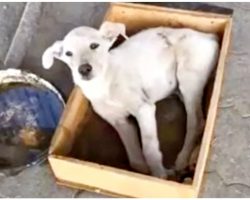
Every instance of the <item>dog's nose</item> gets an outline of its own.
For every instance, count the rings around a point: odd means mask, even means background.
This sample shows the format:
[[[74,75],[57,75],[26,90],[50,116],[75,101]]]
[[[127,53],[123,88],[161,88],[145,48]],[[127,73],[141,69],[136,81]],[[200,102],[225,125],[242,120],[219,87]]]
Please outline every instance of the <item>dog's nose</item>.
[[[78,70],[81,75],[85,76],[89,74],[92,70],[92,66],[88,64],[84,64],[78,67],[80,68]]]

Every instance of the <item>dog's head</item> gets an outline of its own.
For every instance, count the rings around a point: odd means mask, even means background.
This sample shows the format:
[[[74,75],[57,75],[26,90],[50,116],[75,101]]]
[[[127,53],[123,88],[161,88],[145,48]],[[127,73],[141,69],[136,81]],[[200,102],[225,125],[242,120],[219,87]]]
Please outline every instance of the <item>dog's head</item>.
[[[75,78],[87,81],[92,79],[98,76],[103,72],[105,67],[108,63],[108,56],[110,48],[116,40],[119,35],[126,37],[125,32],[125,25],[119,23],[105,22],[101,26],[99,30],[89,27],[79,27],[74,29],[67,34],[62,41],[57,41],[51,46],[47,48],[43,54],[42,59],[42,64],[45,69],[49,69],[53,64],[55,58],[56,58],[66,63],[70,68]]]

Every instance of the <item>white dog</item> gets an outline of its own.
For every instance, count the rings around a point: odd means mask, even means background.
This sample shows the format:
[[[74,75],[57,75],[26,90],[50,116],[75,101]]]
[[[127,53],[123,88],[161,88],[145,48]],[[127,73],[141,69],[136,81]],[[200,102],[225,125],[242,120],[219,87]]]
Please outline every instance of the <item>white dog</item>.
[[[116,129],[125,147],[131,167],[140,172],[145,173],[151,172],[153,176],[165,178],[167,175],[167,170],[163,167],[162,157],[157,136],[157,128],[155,116],[156,107],[155,103],[160,100],[167,97],[177,89],[179,90],[186,109],[187,119],[186,135],[184,144],[182,149],[178,155],[175,165],[175,170],[182,170],[187,166],[189,158],[198,137],[202,132],[204,121],[201,105],[203,92],[204,87],[212,70],[216,64],[218,56],[219,48],[217,37],[212,34],[203,33],[189,29],[176,29],[163,27],[153,28],[141,31],[128,39],[125,34],[125,25],[118,23],[104,22],[99,30],[88,27],[78,27],[69,32],[62,41],[57,41],[44,52],[42,59],[44,68],[49,69],[53,64],[54,57],[63,61],[71,68],[74,81],[82,90],[84,94],[90,101],[95,111]],[[142,151],[135,129],[126,118],[130,115],[134,116],[139,124],[142,141]],[[110,48],[116,40],[119,35],[123,35],[127,40],[116,48],[110,50]]]

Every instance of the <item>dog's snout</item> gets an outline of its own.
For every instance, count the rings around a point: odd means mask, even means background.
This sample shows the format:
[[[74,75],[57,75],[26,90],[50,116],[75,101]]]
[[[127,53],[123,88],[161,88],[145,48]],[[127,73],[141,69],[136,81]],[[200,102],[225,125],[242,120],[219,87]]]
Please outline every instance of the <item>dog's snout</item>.
[[[78,70],[81,75],[85,76],[89,74],[92,70],[92,66],[88,64],[84,64],[78,67],[80,68]]]

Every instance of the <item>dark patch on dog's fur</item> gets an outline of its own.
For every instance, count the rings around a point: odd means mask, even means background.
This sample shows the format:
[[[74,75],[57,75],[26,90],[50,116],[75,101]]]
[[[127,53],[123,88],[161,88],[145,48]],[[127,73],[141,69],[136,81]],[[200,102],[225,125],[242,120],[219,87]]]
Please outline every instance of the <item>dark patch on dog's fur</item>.
[[[143,88],[142,87],[142,91],[144,98],[143,99],[144,101],[148,101],[149,97],[150,98],[145,89]]]
[[[156,34],[161,37],[161,38],[165,40],[165,41],[168,46],[172,46],[172,44],[168,38],[167,35],[162,32],[160,32]]]
[[[184,40],[185,38],[186,40],[187,34],[186,36],[185,34],[181,36],[179,40],[180,41]]]
[[[61,57],[63,53],[63,49],[62,45],[57,53],[56,51],[57,56],[60,57]]]

